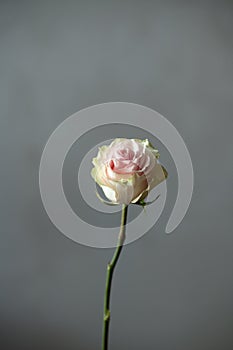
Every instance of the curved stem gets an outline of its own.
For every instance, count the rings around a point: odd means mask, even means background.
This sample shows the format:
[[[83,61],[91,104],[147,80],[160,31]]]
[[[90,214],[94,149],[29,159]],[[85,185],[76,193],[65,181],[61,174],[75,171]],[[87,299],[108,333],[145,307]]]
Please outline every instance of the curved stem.
[[[110,262],[107,267],[106,284],[105,290],[104,305],[104,312],[103,327],[102,346],[102,350],[107,350],[108,348],[109,323],[110,321],[110,299],[111,289],[112,279],[115,267],[119,258],[125,239],[125,233],[127,217],[128,206],[123,204],[122,209],[121,224],[118,239],[118,243],[115,251],[111,261]]]

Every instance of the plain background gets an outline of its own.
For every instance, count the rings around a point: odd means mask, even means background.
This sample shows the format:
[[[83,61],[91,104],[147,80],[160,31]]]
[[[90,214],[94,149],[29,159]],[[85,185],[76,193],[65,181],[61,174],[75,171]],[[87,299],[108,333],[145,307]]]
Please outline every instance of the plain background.
[[[192,202],[185,219],[171,236],[166,236],[164,231],[172,206],[177,184],[174,164],[164,150],[163,158],[170,175],[168,183],[168,200],[164,213],[156,226],[142,238],[124,249],[115,276],[112,296],[111,349],[204,350],[233,349],[233,296],[232,173],[233,48],[232,44],[233,26],[233,1],[57,1],[23,1],[1,0],[0,7],[0,86],[1,134],[0,138],[1,168],[0,318],[1,350],[50,349],[83,350],[100,349],[101,337],[103,297],[106,264],[113,253],[112,249],[96,249],[82,246],[69,240],[52,225],[42,205],[38,184],[38,170],[42,150],[50,134],[65,118],[83,108],[103,102],[116,101],[134,102],[153,108],[170,120],[184,138],[192,158],[195,177],[195,186]]]

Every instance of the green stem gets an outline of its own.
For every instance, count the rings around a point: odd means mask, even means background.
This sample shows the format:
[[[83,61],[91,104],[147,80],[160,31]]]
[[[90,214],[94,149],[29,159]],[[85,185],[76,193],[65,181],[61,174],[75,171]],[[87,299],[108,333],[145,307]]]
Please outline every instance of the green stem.
[[[128,206],[123,204],[122,209],[121,224],[118,239],[118,243],[115,251],[111,261],[110,262],[107,267],[106,284],[105,290],[104,305],[104,314],[103,327],[102,346],[102,350],[107,350],[108,348],[109,322],[110,324],[110,298],[112,279],[114,271],[122,249],[123,248],[123,244],[125,240],[125,233],[127,217]]]

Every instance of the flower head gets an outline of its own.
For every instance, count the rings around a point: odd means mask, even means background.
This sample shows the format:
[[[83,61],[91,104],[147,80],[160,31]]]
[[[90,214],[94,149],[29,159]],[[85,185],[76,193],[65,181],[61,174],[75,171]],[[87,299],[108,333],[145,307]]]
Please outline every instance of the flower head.
[[[143,200],[153,188],[167,178],[167,171],[158,163],[159,153],[151,144],[148,140],[117,138],[108,146],[104,146],[100,147],[97,157],[92,160],[94,167],[92,170],[91,174],[94,179],[102,189],[105,195],[112,203],[123,204],[136,203]]]

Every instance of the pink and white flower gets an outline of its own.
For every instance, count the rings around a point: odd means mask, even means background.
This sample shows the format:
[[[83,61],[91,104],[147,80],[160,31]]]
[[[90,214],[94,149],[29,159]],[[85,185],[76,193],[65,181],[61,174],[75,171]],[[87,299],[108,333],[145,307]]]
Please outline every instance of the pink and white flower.
[[[143,200],[154,187],[166,179],[167,173],[165,169],[157,161],[159,154],[157,150],[152,146],[148,140],[117,138],[108,146],[104,146],[100,147],[97,157],[93,159],[94,168],[92,170],[91,174],[94,179],[102,189],[105,195],[112,203],[123,204],[135,203],[141,200]]]

